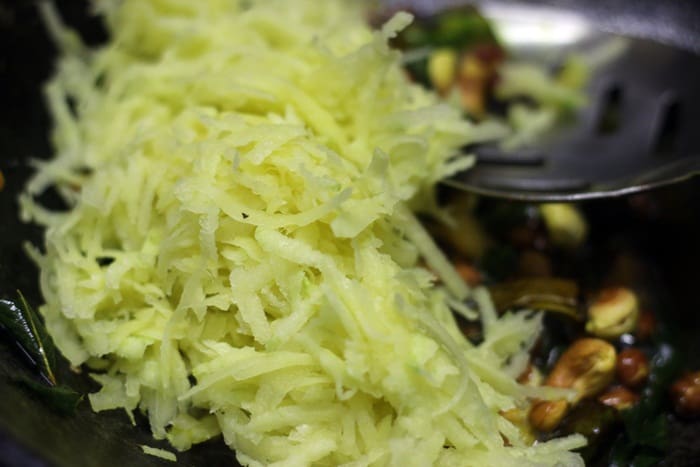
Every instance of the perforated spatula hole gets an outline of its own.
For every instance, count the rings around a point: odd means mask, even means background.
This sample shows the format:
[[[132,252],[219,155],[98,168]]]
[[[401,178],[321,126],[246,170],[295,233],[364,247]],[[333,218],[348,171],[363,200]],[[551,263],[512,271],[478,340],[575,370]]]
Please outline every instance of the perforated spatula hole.
[[[618,84],[614,84],[604,91],[601,96],[600,111],[595,128],[597,133],[601,135],[609,135],[617,132],[621,125],[621,110],[623,98],[623,88]]]
[[[664,106],[660,114],[660,118],[657,125],[657,130],[653,147],[652,152],[654,156],[663,157],[674,155],[677,149],[677,143],[680,124],[681,108],[680,102],[674,99],[667,102]]]

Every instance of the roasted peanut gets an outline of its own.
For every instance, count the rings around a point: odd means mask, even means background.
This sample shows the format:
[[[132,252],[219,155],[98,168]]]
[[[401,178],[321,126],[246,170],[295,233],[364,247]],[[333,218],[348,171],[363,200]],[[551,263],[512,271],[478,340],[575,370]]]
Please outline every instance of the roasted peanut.
[[[428,74],[431,82],[439,93],[446,94],[453,85],[456,76],[457,58],[456,52],[450,49],[440,49],[432,53],[428,61]]]
[[[573,204],[559,203],[551,203],[540,206],[540,212],[549,233],[549,237],[554,245],[566,248],[575,248],[581,245],[585,241],[588,231],[588,226],[583,216],[577,208]]]
[[[538,368],[529,363],[526,369],[518,376],[517,381],[519,383],[527,386],[536,387],[541,385],[543,381],[543,377],[542,374]]]
[[[608,339],[614,339],[635,329],[639,313],[639,309],[638,300],[635,293],[629,289],[622,287],[613,287],[601,291],[596,299],[591,305],[588,310],[588,320],[586,324],[586,330],[596,336]]]
[[[624,410],[632,407],[640,400],[640,396],[633,392],[623,386],[615,386],[607,390],[598,397],[598,401],[605,405],[613,407],[619,410]]]
[[[493,73],[489,66],[480,60],[478,56],[471,53],[462,56],[458,69],[458,78],[461,100],[461,104],[465,110],[476,116],[482,116],[485,112],[485,105],[489,82]]]
[[[636,348],[628,348],[623,350],[618,354],[616,366],[616,375],[620,383],[630,388],[637,388],[643,384],[647,379],[649,374],[649,364],[647,356],[640,350]]]
[[[545,384],[551,386],[575,389],[578,393],[578,399],[593,396],[600,392],[612,382],[614,376],[616,359],[616,350],[611,344],[601,339],[591,338],[583,338],[576,341],[563,353],[546,379]]]
[[[530,425],[528,422],[528,412],[523,409],[515,407],[507,410],[503,410],[499,412],[502,417],[509,421],[518,428],[526,441],[534,442],[535,438]]]
[[[690,418],[700,416],[700,371],[688,373],[677,380],[670,388],[670,393],[675,410],[679,415]]]
[[[460,97],[460,105],[470,114],[477,117],[481,117],[485,112],[485,90],[484,83],[475,79],[461,79],[459,83]]]
[[[553,401],[539,401],[534,403],[531,408],[528,416],[528,420],[531,426],[537,430],[543,432],[549,432],[555,429],[559,424],[566,414],[569,408],[569,403],[564,399]]]
[[[465,54],[461,60],[459,68],[459,78],[463,80],[465,79],[483,81],[488,78],[489,70],[476,54]]]
[[[585,338],[576,341],[563,353],[546,379],[545,385],[564,388],[571,388],[577,391],[577,400],[595,395],[602,391],[612,380],[614,375],[616,356],[615,348],[603,339]],[[528,419],[534,428],[543,432],[551,431],[559,424],[566,414],[570,406],[566,400],[538,401],[531,408]]]

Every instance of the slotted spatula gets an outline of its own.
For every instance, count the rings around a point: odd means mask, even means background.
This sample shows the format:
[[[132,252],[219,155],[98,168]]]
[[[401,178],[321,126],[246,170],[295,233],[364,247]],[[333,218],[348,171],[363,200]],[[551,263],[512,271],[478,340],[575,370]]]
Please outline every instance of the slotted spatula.
[[[595,68],[587,90],[590,102],[578,112],[574,119],[534,146],[508,152],[495,145],[470,148],[478,157],[475,167],[444,182],[451,186],[487,196],[534,201],[571,201],[624,195],[682,181],[700,173],[700,55],[684,48],[641,38],[626,37],[601,31],[591,21],[573,13],[520,5],[505,4],[484,10],[517,58],[539,61],[543,66],[555,66],[556,62],[569,53],[587,53],[606,44],[622,44],[617,54]]]

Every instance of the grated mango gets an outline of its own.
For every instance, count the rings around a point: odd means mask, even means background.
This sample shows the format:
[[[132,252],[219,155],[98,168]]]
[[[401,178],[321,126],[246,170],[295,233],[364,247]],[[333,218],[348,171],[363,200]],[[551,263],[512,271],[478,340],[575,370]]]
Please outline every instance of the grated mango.
[[[388,47],[388,39],[412,20],[401,12],[376,32],[363,21],[363,2],[295,0],[103,0],[94,4],[107,23],[111,41],[96,49],[85,48],[47,4],[43,11],[62,53],[45,93],[53,117],[55,157],[42,163],[21,198],[24,218],[46,225],[44,252],[29,248],[41,269],[42,313],[58,347],[74,365],[87,365],[102,389],[89,397],[95,410],[121,409],[146,412],[155,438],[166,438],[180,451],[221,434],[243,465],[448,466],[583,465],[573,450],[585,443],[580,435],[534,444],[499,412],[528,405],[534,397],[574,397],[568,390],[523,387],[514,381],[541,326],[539,317],[496,316],[485,290],[468,290],[423,229],[415,213],[432,205],[432,188],[440,178],[471,163],[454,157],[460,147],[492,131],[462,120],[460,112],[408,81],[401,69],[401,55]],[[461,335],[449,306],[470,295],[479,303],[486,330],[485,343],[474,347]],[[70,209],[50,212],[33,199],[50,186],[57,187]],[[441,276],[444,288],[418,263],[421,257]]]

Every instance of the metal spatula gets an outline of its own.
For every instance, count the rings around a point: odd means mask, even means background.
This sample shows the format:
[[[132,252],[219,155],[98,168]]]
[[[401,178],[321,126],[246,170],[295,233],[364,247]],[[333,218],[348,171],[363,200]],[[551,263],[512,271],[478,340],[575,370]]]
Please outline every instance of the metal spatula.
[[[475,167],[446,181],[449,185],[486,196],[535,201],[570,201],[624,195],[682,181],[700,173],[700,55],[681,48],[644,39],[623,37],[601,31],[578,15],[528,7],[520,8],[505,4],[505,8],[485,8],[484,14],[489,16],[516,56],[538,61],[544,66],[552,66],[566,54],[587,52],[616,41],[625,44],[615,56],[596,68],[587,89],[589,104],[582,108],[571,123],[563,126],[535,146],[508,152],[491,145],[472,148],[479,159]]]

